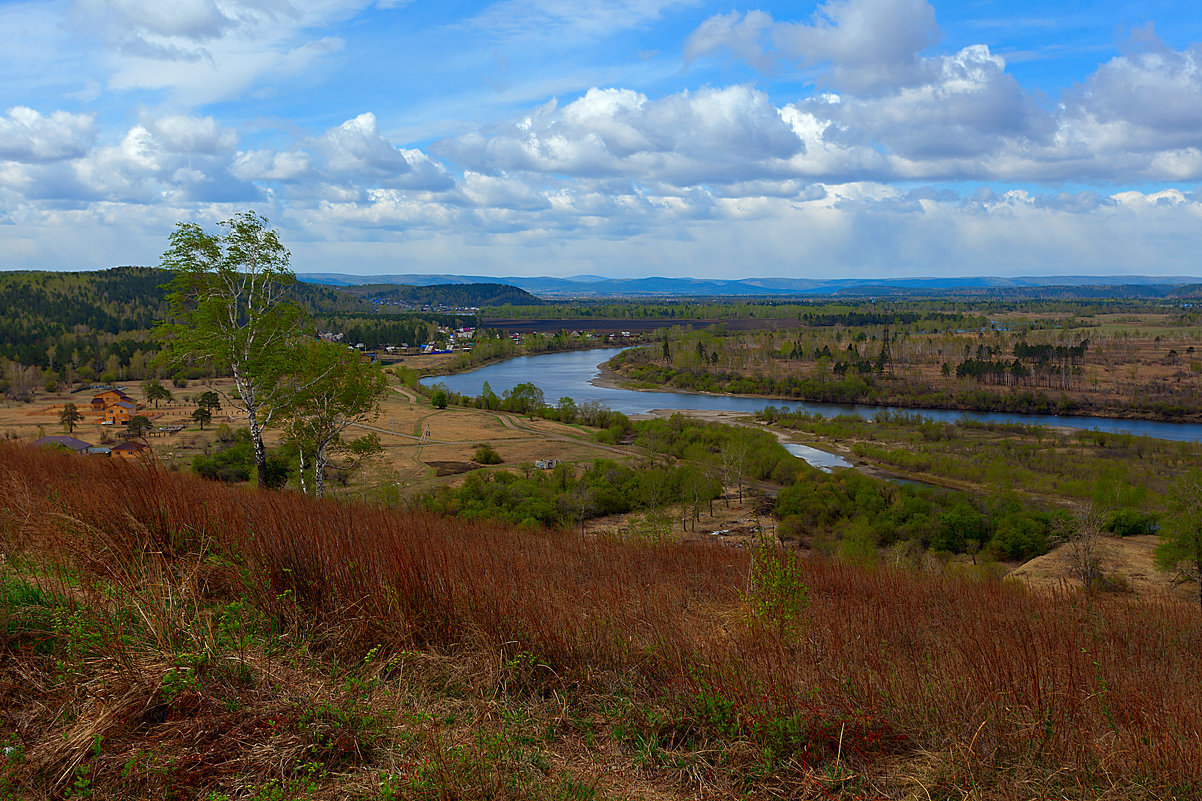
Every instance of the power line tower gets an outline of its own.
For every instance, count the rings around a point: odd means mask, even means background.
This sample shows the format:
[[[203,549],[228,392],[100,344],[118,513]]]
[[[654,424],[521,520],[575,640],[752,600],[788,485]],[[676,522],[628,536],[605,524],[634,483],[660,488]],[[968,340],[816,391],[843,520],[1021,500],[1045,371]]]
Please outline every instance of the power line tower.
[[[877,373],[883,373],[887,367],[890,378],[894,376],[894,369],[891,351],[891,340],[888,326],[886,326],[883,333],[881,350],[877,360]]]

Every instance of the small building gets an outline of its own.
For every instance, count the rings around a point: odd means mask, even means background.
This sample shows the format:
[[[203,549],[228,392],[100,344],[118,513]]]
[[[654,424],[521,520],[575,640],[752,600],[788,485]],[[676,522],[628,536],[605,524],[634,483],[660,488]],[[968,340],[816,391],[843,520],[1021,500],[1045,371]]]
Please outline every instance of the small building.
[[[137,406],[131,401],[123,400],[105,409],[105,422],[120,425],[127,423],[134,415],[137,410]]]
[[[135,441],[126,441],[111,448],[111,456],[120,458],[133,459],[145,455],[149,455],[150,451],[149,446],[143,443]]]
[[[46,446],[61,447],[76,452],[83,452],[93,447],[91,444],[67,435],[52,435],[43,437],[35,441],[34,444],[40,446]]]
[[[535,464],[536,468],[546,470],[551,470],[558,466],[560,462],[558,459],[544,459],[542,460],[536,460]]]

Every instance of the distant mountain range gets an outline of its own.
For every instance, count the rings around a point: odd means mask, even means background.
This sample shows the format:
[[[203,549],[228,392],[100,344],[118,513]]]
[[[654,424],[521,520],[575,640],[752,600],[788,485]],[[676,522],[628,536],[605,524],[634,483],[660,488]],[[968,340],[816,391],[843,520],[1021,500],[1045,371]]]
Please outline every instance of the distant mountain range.
[[[338,287],[390,284],[420,286],[504,283],[543,298],[731,297],[869,295],[922,294],[947,290],[971,291],[1008,290],[1027,290],[1021,294],[1053,287],[1125,287],[1138,290],[1127,294],[1156,294],[1173,288],[1202,283],[1202,278],[1169,276],[1107,276],[985,277],[841,279],[822,280],[798,278],[758,278],[727,280],[656,277],[621,279],[598,276],[550,277],[497,277],[426,274],[360,276],[330,273],[298,274],[301,281]]]
[[[481,307],[507,304],[516,305],[537,305],[543,303],[541,299],[526,291],[508,284],[492,283],[414,284],[407,283],[375,281],[363,284],[338,285],[339,290],[363,298],[388,304],[409,305],[420,304]]]

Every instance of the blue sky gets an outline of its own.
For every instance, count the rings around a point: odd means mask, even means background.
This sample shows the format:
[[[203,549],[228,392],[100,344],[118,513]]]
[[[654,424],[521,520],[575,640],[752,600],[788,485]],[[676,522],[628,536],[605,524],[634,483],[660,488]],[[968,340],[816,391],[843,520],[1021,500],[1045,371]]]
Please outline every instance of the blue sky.
[[[696,0],[509,0],[474,2],[406,0],[0,0],[0,268],[88,269],[156,262],[179,219],[210,224],[252,207],[281,231],[298,272],[744,277],[1111,274],[1201,275],[1202,242],[1202,15],[1192,1],[1070,2],[859,0],[732,5]]]

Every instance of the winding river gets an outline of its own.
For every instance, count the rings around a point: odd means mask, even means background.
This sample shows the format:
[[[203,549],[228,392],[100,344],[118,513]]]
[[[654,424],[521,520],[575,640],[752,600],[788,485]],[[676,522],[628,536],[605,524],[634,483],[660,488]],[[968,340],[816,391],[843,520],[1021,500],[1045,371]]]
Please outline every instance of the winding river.
[[[627,414],[641,414],[666,409],[755,412],[769,405],[818,413],[827,416],[854,414],[870,419],[883,412],[917,412],[931,419],[952,422],[963,419],[993,422],[1013,422],[1138,435],[1176,441],[1202,442],[1202,424],[1071,416],[956,411],[815,403],[722,395],[705,395],[659,391],[640,391],[601,386],[593,382],[600,374],[598,366],[623,349],[607,348],[514,358],[455,375],[425,378],[422,384],[444,383],[453,392],[476,396],[486,381],[498,395],[520,383],[530,382],[541,388],[548,403],[554,404],[560,397],[569,396],[579,403],[595,401]]]

